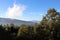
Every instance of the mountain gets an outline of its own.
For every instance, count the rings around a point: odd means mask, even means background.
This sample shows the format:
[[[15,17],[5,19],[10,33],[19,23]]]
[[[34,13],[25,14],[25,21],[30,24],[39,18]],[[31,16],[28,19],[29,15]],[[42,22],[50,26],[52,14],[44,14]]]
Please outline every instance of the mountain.
[[[36,23],[40,23],[40,21],[33,20],[32,22]]]
[[[4,18],[0,18],[0,24],[4,25],[8,24],[12,24],[11,23],[15,25],[18,25],[19,26],[23,24],[28,25],[34,25],[35,23],[36,22],[29,21],[25,21],[14,19]]]

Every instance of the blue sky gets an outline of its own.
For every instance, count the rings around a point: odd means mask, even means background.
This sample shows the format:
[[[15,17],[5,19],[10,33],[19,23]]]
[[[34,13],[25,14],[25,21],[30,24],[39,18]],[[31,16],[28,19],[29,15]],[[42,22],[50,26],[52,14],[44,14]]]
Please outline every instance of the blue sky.
[[[5,18],[7,18],[16,19],[29,21],[34,20],[40,21],[45,14],[46,14],[48,9],[50,8],[54,8],[58,11],[60,11],[60,5],[59,7],[60,3],[60,0],[0,0],[0,17]]]

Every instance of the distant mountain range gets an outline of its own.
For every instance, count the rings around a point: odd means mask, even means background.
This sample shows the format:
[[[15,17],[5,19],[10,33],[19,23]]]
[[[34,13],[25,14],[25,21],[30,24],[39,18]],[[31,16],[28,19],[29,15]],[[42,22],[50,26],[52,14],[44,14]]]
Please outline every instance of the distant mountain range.
[[[38,23],[39,25],[40,21],[38,21],[34,20],[31,22]]]
[[[0,18],[0,24],[4,25],[8,24],[12,24],[11,23],[15,25],[18,25],[19,26],[23,24],[28,25],[34,25],[34,24],[38,22],[36,21],[25,21],[14,19],[4,18]]]

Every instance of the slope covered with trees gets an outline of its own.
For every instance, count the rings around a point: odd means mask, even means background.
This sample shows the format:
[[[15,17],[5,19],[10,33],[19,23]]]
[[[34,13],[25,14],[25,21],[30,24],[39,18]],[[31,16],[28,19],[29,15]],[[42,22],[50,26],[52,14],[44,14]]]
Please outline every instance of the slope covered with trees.
[[[57,11],[53,8],[48,10],[46,15],[44,16],[43,17],[40,23],[41,24],[36,24],[33,26],[27,25],[15,26],[14,24],[8,25],[9,24],[2,26],[1,24],[0,27],[0,40],[60,40],[60,12]]]

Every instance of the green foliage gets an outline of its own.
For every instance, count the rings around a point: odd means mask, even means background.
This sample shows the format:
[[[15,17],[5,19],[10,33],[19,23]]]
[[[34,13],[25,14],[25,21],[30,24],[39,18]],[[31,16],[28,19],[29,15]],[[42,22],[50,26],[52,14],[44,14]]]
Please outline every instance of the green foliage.
[[[10,24],[4,25],[5,26],[0,25],[0,40],[60,40],[60,13],[58,12],[53,8],[51,10],[50,8],[47,12],[46,16],[44,16],[40,23],[41,24],[35,24],[34,26],[26,25],[24,24],[20,26],[17,26],[13,24],[8,25]]]

